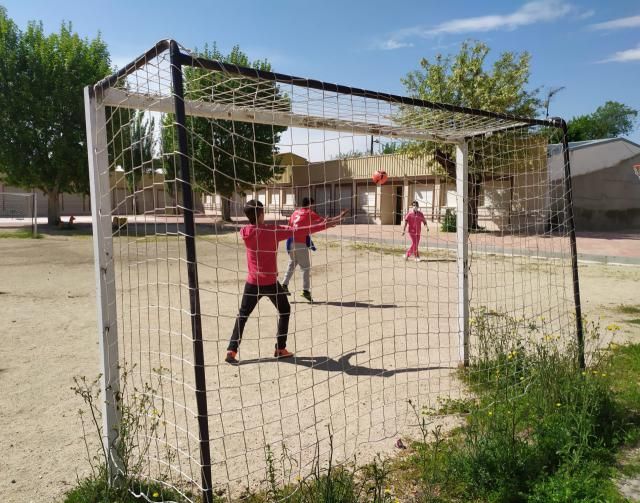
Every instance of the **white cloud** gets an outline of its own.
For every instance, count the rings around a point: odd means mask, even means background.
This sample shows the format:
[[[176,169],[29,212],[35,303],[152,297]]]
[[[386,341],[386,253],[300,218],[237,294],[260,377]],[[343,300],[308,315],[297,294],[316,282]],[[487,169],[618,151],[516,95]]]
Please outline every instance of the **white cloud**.
[[[583,12],[577,15],[577,19],[582,20],[592,17],[595,15],[595,10],[591,9]]]
[[[634,48],[616,52],[610,57],[604,60],[600,61],[600,63],[615,62],[623,62],[640,61],[640,43],[636,48]]]
[[[535,0],[526,3],[513,12],[505,14],[494,14],[482,16],[455,19],[441,23],[435,26],[416,26],[404,28],[392,33],[388,39],[378,44],[377,48],[388,49],[395,49],[414,45],[406,41],[412,38],[430,38],[442,35],[457,34],[463,34],[494,31],[499,30],[514,30],[521,27],[539,23],[551,22],[561,18],[573,12],[582,19],[593,15],[593,10],[580,13],[570,4],[562,0]]]
[[[622,18],[615,19],[610,21],[589,25],[592,30],[610,30],[640,27],[640,15],[636,16],[633,16]]]
[[[491,15],[467,18],[456,19],[448,21],[426,31],[426,33],[434,35],[439,34],[454,34],[491,31],[498,30],[513,30],[520,27],[542,22],[550,22],[562,17],[569,13],[572,9],[571,5],[558,0],[540,0],[527,3],[513,13],[502,15]]]
[[[409,42],[401,42],[394,39],[388,39],[378,44],[378,48],[385,50],[393,50],[408,47],[413,47],[414,44]]]

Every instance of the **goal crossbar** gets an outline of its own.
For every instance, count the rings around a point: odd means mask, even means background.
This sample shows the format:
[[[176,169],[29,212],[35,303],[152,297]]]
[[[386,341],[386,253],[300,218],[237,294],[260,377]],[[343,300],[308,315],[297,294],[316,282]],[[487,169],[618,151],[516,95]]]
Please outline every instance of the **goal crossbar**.
[[[425,141],[449,143],[459,143],[469,136],[476,136],[530,125],[523,122],[510,123],[503,126],[494,128],[465,131],[465,135],[438,135],[410,127],[351,121],[272,110],[262,110],[255,108],[236,107],[231,104],[191,100],[185,99],[185,111],[188,116],[202,117],[211,119],[236,121],[288,127],[293,127],[370,135]],[[147,95],[125,91],[116,87],[104,91],[102,103],[108,106],[162,113],[172,113],[175,108],[175,100],[174,96]],[[393,118],[384,117],[389,120]]]
[[[187,92],[184,100],[186,114],[192,116],[287,127],[294,127],[413,140],[458,144],[470,138],[507,130],[539,126],[562,127],[562,120],[556,118],[546,119],[529,118],[372,91],[245,67],[194,56],[181,48],[175,62],[187,68],[221,74],[242,84],[250,83],[282,86],[290,101],[289,106],[284,102],[272,102],[258,97],[238,103],[232,94],[212,95],[204,99],[190,100]],[[161,41],[154,47],[115,74],[96,84],[91,90],[103,104],[123,108],[144,110],[170,114],[174,109],[174,95],[169,82],[158,82],[155,91],[136,88],[136,82],[145,78],[145,65],[160,67],[168,64],[168,48],[174,41]],[[124,82],[125,86],[115,86],[119,82]]]

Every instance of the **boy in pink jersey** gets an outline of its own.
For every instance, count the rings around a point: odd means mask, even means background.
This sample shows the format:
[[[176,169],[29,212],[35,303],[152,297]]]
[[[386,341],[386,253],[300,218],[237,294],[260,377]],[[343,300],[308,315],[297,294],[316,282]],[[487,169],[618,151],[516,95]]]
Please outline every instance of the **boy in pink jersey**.
[[[309,197],[304,197],[300,208],[294,211],[289,220],[289,226],[295,229],[294,236],[290,244],[288,241],[289,264],[283,280],[282,285],[286,293],[289,293],[288,285],[294,273],[296,266],[300,266],[303,276],[303,290],[301,295],[308,301],[312,302],[310,288],[311,284],[310,279],[310,270],[311,266],[309,249],[311,245],[310,236],[308,232],[296,229],[304,229],[317,224],[323,223],[326,220],[310,208],[312,201]]]
[[[245,244],[247,257],[248,274],[239,311],[230,341],[227,349],[226,362],[234,365],[238,365],[237,353],[247,319],[255,308],[261,297],[267,296],[279,312],[277,338],[274,356],[279,359],[294,356],[286,348],[290,311],[290,306],[286,294],[277,280],[278,273],[277,264],[277,254],[279,242],[294,236],[294,229],[290,227],[264,224],[264,209],[262,203],[252,199],[246,203],[244,211],[250,223],[241,229],[240,234]],[[299,232],[304,232],[308,235],[339,224],[340,216],[315,225],[299,228]]]
[[[427,228],[427,222],[425,217],[419,209],[419,204],[417,201],[413,201],[412,205],[412,209],[406,216],[404,220],[404,225],[402,235],[404,235],[408,226],[409,232],[409,236],[412,243],[405,256],[405,260],[408,260],[414,254],[416,262],[420,262],[419,248],[418,248],[420,240],[422,224]]]

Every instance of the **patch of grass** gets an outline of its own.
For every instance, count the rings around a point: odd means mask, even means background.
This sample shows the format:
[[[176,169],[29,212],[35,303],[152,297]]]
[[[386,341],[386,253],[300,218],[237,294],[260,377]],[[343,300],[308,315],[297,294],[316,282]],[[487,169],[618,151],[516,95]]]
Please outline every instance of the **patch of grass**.
[[[577,366],[577,347],[552,333],[544,319],[531,320],[519,319],[485,309],[475,310],[471,326],[472,335],[476,340],[476,354],[471,368],[460,371],[460,376],[475,395],[476,400],[444,401],[441,413],[464,413],[466,423],[444,437],[439,428],[430,430],[430,412],[423,411],[418,418],[424,440],[415,444],[408,460],[402,461],[404,473],[419,478],[420,501],[562,502],[591,501],[623,502],[611,478],[616,472],[616,455],[621,446],[637,442],[640,429],[640,390],[637,384],[640,377],[640,345],[624,346],[611,345],[609,351],[588,356],[592,367],[584,371]],[[599,328],[589,324],[591,333]]]
[[[559,503],[592,502],[622,503],[628,501],[621,496],[611,478],[613,471],[597,463],[590,462],[582,466],[572,466],[568,468],[564,468],[535,484],[527,500],[530,503]]]
[[[439,399],[439,406],[436,413],[440,415],[461,414],[467,414],[471,412],[477,404],[475,399],[471,398],[445,398],[443,399]]]
[[[396,255],[400,256],[407,252],[403,247],[396,247],[388,245],[381,244],[368,242],[355,242],[349,245],[351,248],[357,251],[363,251],[377,253],[381,253],[387,255]]]
[[[627,323],[636,324],[636,325],[640,325],[640,318],[636,318],[634,319],[626,320]]]
[[[640,441],[640,388],[638,384],[640,380],[640,344],[624,345],[610,344],[610,354],[605,363],[605,370],[609,376],[610,387],[617,401],[626,411],[625,421],[626,425],[625,432],[627,443]]]
[[[618,468],[619,474],[625,477],[637,477],[640,473],[640,460],[635,460],[623,459]]]
[[[349,245],[351,249],[358,251],[362,251],[380,254],[398,256],[404,256],[406,253],[406,247],[388,245],[372,242],[354,242]],[[421,255],[423,259],[429,260],[429,258],[444,259],[448,259],[455,260],[455,256],[453,252],[445,249],[431,249],[421,251]]]
[[[120,367],[120,386],[119,393],[115,394],[116,407],[120,415],[120,420],[116,427],[116,438],[108,451],[102,442],[103,435],[102,416],[102,402],[100,382],[101,375],[91,381],[84,377],[74,377],[75,385],[70,389],[85,402],[85,409],[79,410],[82,431],[87,460],[91,473],[86,479],[79,480],[76,487],[67,493],[64,503],[126,503],[141,501],[174,501],[178,503],[188,500],[180,492],[161,483],[170,479],[168,469],[164,466],[154,477],[158,482],[146,480],[142,474],[151,452],[153,439],[160,434],[160,427],[163,415],[162,407],[157,408],[153,400],[157,388],[146,381],[137,387],[132,384],[131,373],[133,368]],[[88,440],[87,426],[92,426],[100,447],[93,453]],[[114,455],[119,461],[117,473],[109,474],[109,458]],[[164,454],[169,462],[169,467],[176,453],[168,446]],[[155,378],[159,381],[164,368],[154,369]],[[132,392],[127,391],[129,386],[134,386]]]
[[[0,239],[42,239],[44,235],[40,234],[35,234],[35,236],[31,230],[20,229],[13,231],[4,231],[0,232]]]
[[[171,501],[179,503],[188,501],[188,498],[192,497],[191,493],[184,496],[178,492],[156,483],[152,483],[132,482],[129,488],[120,488],[108,487],[106,474],[103,476],[93,477],[80,481],[77,487],[70,491],[64,499],[64,503],[128,503],[151,502],[162,502]]]
[[[625,314],[640,314],[640,306],[634,305],[626,305],[622,304],[615,307],[615,310],[620,313]]]

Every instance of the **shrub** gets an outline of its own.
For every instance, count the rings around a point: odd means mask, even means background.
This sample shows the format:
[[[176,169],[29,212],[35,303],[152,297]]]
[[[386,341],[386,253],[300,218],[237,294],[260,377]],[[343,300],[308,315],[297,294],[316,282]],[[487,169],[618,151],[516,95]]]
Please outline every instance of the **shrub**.
[[[456,220],[456,215],[455,210],[450,209],[446,209],[441,225],[441,232],[456,232],[457,227]]]

